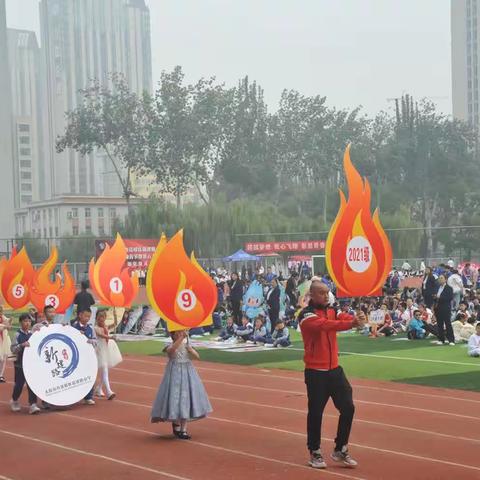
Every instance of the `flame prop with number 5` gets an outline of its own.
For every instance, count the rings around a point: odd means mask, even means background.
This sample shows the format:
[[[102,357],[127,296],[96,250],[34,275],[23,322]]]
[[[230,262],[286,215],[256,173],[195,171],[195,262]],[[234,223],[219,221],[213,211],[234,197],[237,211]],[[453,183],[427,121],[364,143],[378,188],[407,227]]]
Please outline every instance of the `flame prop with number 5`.
[[[24,246],[18,254],[14,246],[10,259],[7,260],[3,259],[1,267],[1,288],[2,294],[7,304],[13,309],[20,309],[30,302],[30,284],[34,274],[34,270]]]
[[[197,262],[193,253],[189,259],[185,251],[183,243],[183,232],[181,229],[169,242],[163,234],[149,266],[147,274],[147,292],[151,305],[163,319],[167,321],[168,330],[172,331],[212,324],[212,313],[217,303],[217,291],[216,286],[210,277]]]
[[[118,233],[116,239],[112,247],[107,244],[104,250],[96,262],[92,259],[89,266],[89,279],[92,288],[100,300],[101,304],[113,307],[127,307],[131,306],[138,293],[139,286],[138,277],[135,273],[130,277],[128,267],[125,265],[127,257],[127,250],[124,241]]]
[[[344,167],[349,193],[348,203],[344,194],[340,189],[340,209],[329,233],[326,244],[326,262],[329,273],[337,286],[337,297],[372,296],[382,296],[382,288],[392,265],[392,249],[380,221],[377,209],[372,216],[370,210],[371,191],[368,180],[362,178],[351,162],[349,145],[345,151],[344,160]]]
[[[49,257],[39,269],[34,274],[31,286],[31,301],[38,311],[42,311],[46,305],[50,305],[54,307],[57,313],[62,314],[72,305],[75,295],[75,283],[68,269],[66,260],[62,265],[63,285],[59,274],[55,274],[55,280],[51,282],[50,277],[56,266],[58,259],[58,252],[55,246],[53,247]]]

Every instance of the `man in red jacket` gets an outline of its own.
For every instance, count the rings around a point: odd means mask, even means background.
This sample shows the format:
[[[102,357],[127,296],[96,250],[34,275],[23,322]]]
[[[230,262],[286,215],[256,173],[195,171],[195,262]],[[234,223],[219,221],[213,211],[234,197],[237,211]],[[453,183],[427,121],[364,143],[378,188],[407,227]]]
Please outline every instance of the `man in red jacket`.
[[[342,369],[338,364],[338,348],[336,335],[337,331],[344,331],[359,326],[363,326],[366,321],[365,315],[360,312],[357,317],[346,313],[337,314],[335,310],[329,306],[329,287],[319,280],[313,280],[310,289],[310,303],[299,315],[300,327],[304,344],[305,382],[307,387],[308,405],[307,430],[307,445],[310,452],[310,459],[309,464],[314,468],[327,468],[320,449],[322,416],[325,407],[330,397],[340,413],[337,435],[335,441],[335,449],[331,456],[334,461],[340,462],[349,467],[354,467],[358,464],[348,453],[348,442],[354,414],[354,406],[352,396],[352,389]]]

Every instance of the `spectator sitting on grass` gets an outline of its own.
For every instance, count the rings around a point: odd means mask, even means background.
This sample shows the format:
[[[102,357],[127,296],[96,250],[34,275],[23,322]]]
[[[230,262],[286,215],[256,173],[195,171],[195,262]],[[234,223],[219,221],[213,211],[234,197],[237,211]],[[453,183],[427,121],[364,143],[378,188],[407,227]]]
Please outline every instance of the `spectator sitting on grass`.
[[[457,312],[456,316],[455,321],[457,320],[460,314],[464,314],[465,320],[467,320],[470,318],[471,314],[469,310],[468,309],[468,302],[466,301],[461,301],[459,304],[459,309]],[[453,327],[453,322],[452,325]]]
[[[421,339],[425,338],[426,331],[424,327],[423,323],[421,319],[421,313],[418,309],[413,312],[413,317],[410,321],[408,327],[407,335],[408,339],[412,340],[417,339]]]
[[[236,338],[245,342],[251,338],[253,331],[253,327],[251,323],[249,321],[248,317],[244,315],[242,318],[242,325],[238,326],[237,330],[236,331]]]
[[[223,341],[228,340],[233,337],[235,336],[238,327],[234,322],[233,317],[229,316],[226,321],[226,325],[221,331],[219,336],[216,340]]]
[[[475,334],[471,335],[468,342],[468,352],[469,356],[474,357],[480,357],[480,323],[477,323],[476,327],[476,331]]]
[[[274,332],[273,332],[271,340],[267,346],[276,348],[277,347],[288,347],[291,345],[289,329],[285,325],[284,320],[279,320],[275,326]]]
[[[253,341],[256,343],[262,343],[264,344],[268,342],[269,338],[262,316],[258,316],[255,321],[255,328],[253,334]]]
[[[458,342],[468,342],[469,338],[475,333],[475,325],[476,321],[475,317],[471,317],[467,319],[462,313],[456,316],[458,317],[462,317],[452,323],[452,327],[454,331],[455,340]]]

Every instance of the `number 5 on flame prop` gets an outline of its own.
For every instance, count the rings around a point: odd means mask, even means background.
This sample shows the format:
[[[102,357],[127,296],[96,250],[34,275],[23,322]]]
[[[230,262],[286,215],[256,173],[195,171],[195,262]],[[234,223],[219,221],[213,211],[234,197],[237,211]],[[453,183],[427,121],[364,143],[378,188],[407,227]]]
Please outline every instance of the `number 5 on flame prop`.
[[[383,286],[392,266],[392,252],[390,243],[380,222],[378,210],[374,211],[373,218],[370,212],[371,191],[367,178],[363,179],[353,165],[350,159],[350,144],[346,149],[344,157],[344,166],[349,192],[348,203],[344,194],[340,189],[340,206],[339,211],[329,233],[326,244],[326,264],[330,275],[337,287],[337,297],[374,296],[381,296]]]
[[[209,325],[212,323],[212,313],[217,303],[217,291],[216,286],[210,277],[197,262],[193,253],[189,259],[185,251],[183,243],[183,232],[181,229],[169,242],[163,234],[149,266],[147,274],[147,292],[150,303],[157,312],[167,323],[168,331],[172,331]]]

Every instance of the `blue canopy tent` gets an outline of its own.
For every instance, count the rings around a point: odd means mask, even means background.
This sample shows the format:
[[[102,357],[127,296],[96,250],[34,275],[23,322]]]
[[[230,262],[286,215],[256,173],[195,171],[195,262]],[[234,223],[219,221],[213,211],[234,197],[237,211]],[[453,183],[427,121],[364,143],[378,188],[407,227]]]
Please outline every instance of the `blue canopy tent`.
[[[241,249],[236,252],[228,257],[224,257],[223,260],[225,262],[240,262],[255,261],[259,261],[262,259],[261,258],[250,254]]]

